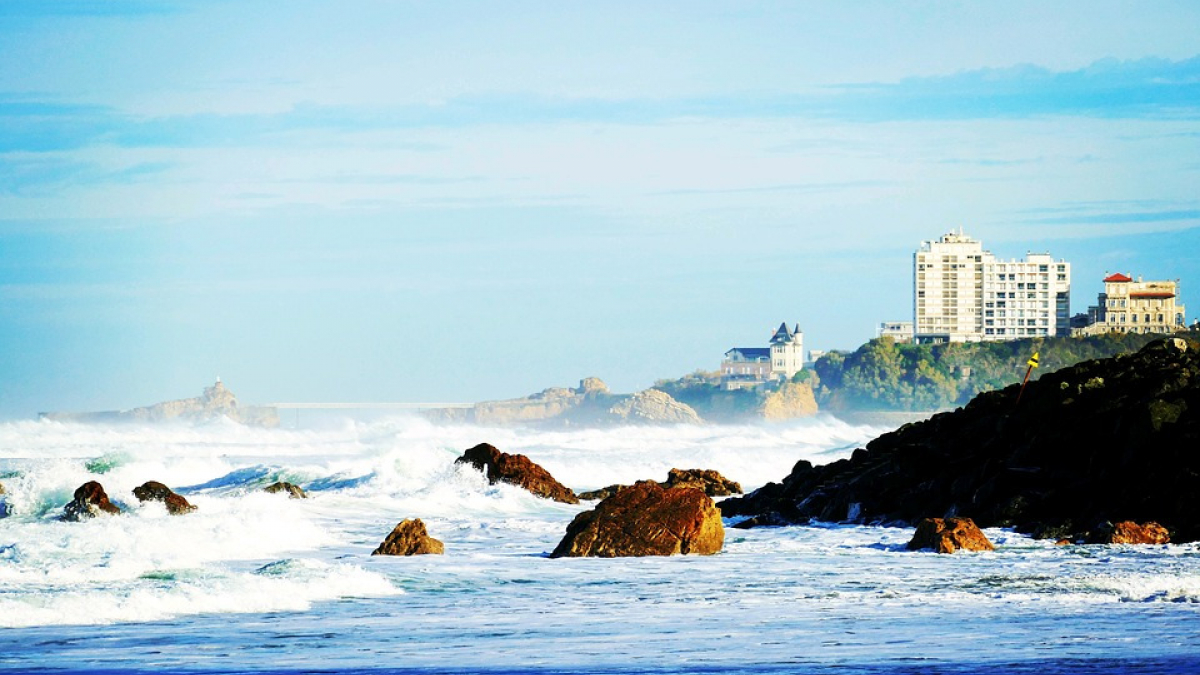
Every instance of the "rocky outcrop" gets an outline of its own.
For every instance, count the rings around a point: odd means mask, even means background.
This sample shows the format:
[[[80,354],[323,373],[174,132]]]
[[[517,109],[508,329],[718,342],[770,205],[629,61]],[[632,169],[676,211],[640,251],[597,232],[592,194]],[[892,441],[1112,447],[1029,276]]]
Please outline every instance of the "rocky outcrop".
[[[1200,539],[1200,501],[1193,498],[1200,490],[1200,353],[1184,339],[1170,338],[1151,343],[1135,354],[1080,363],[1031,381],[1018,406],[1019,384],[979,395],[963,408],[905,426],[877,438],[848,458],[819,467],[801,460],[781,483],[770,483],[747,496],[722,501],[723,514],[753,516],[756,523],[799,523],[811,520],[911,524],[931,514],[969,515],[982,527],[1012,526],[1020,531],[1053,538],[1086,531],[1101,521],[1155,521],[1170,529],[1174,542]]]
[[[1124,544],[1139,545],[1162,544],[1170,543],[1170,537],[1166,528],[1154,522],[1149,522],[1141,524],[1129,521],[1123,521],[1115,524],[1106,522],[1092,530],[1085,539],[1085,543],[1092,544]]]
[[[103,513],[115,515],[121,513],[120,508],[111,503],[102,485],[94,480],[81,485],[74,493],[73,500],[64,507],[63,520],[76,522],[95,517]]]
[[[551,554],[551,558],[588,556],[595,557],[660,556],[680,554],[706,555],[719,552],[723,546],[724,530],[720,512],[709,497],[697,489],[666,489],[651,481],[644,481],[619,491],[614,495],[600,502],[594,509],[578,514],[568,527],[565,536]]]
[[[425,412],[426,416],[438,421],[464,422],[491,425],[527,424],[549,426],[601,426],[617,424],[654,424],[699,423],[700,418],[693,409],[675,400],[667,393],[653,389],[630,395],[611,393],[605,383],[598,378],[590,377],[582,380],[577,388],[549,388],[527,397],[478,403],[469,408],[432,410]]]
[[[609,408],[608,413],[618,422],[624,423],[679,424],[699,424],[702,420],[692,407],[677,401],[665,392],[657,389],[648,389],[629,396]]]
[[[522,454],[512,455],[502,452],[490,444],[482,443],[467,450],[456,460],[456,464],[466,463],[485,473],[490,484],[503,482],[519,486],[538,496],[569,504],[576,504],[580,501],[573,492],[553,478],[552,474]]]
[[[195,511],[197,507],[191,504],[183,497],[177,494],[164,484],[156,481],[149,481],[133,489],[134,496],[141,502],[153,501],[164,503],[169,514],[174,515],[181,515]]]
[[[760,416],[766,420],[779,421],[814,416],[818,411],[818,405],[812,387],[808,384],[792,382],[785,382],[778,389],[767,394],[760,407]]]
[[[272,494],[279,493],[285,493],[289,495],[289,498],[298,499],[303,499],[307,498],[306,492],[298,486],[289,482],[280,481],[272,484],[264,488],[264,491]]]
[[[425,525],[420,518],[415,519],[405,519],[395,526],[393,530],[377,548],[370,555],[381,555],[404,556],[444,553],[444,543],[429,536]]]
[[[173,420],[183,420],[195,422],[211,421],[223,417],[245,425],[272,428],[279,426],[278,410],[272,407],[240,406],[236,398],[218,379],[215,384],[205,389],[200,397],[162,402],[149,406],[120,411],[89,413],[42,413],[41,418],[64,421],[99,422],[159,422]]]
[[[725,496],[742,493],[742,489],[739,483],[727,479],[718,472],[714,470],[690,469],[686,470],[674,468],[669,471],[667,481],[658,483],[662,488],[692,488],[699,489],[709,496]],[[596,490],[578,493],[579,500],[588,501],[606,499],[629,485],[615,484]]]
[[[6,491],[2,483],[0,486],[0,518],[4,518],[8,516],[10,512],[10,508],[6,498]]]
[[[663,486],[669,488],[694,488],[702,490],[707,496],[727,496],[735,494],[742,494],[742,489],[739,483],[727,479],[715,470],[689,469],[688,470],[673,468],[669,471],[668,479]]]
[[[929,549],[942,554],[950,554],[959,551],[993,551],[994,546],[970,518],[926,518],[919,523],[913,537],[906,547],[910,550],[920,550]]]

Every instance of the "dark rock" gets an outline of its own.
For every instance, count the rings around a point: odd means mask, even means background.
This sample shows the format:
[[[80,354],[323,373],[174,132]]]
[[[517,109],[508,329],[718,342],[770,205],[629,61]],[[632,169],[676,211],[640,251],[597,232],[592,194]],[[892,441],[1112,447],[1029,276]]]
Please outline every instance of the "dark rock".
[[[197,507],[191,504],[183,497],[174,492],[164,484],[154,481],[149,481],[133,489],[134,496],[141,502],[152,501],[163,502],[166,506],[168,513],[172,515],[180,515],[195,511]]]
[[[960,550],[975,551],[993,551],[994,546],[970,518],[927,518],[920,522],[912,539],[906,547],[910,550],[931,549],[938,553],[950,554]]]
[[[739,483],[727,479],[715,470],[690,469],[686,470],[672,468],[669,472],[668,479],[663,486],[670,488],[684,487],[701,489],[709,496],[726,496],[743,493]]]
[[[629,487],[628,485],[615,484],[607,487],[591,491],[577,493],[577,497],[582,501],[592,501],[605,499],[615,494],[622,489]]]
[[[306,492],[298,486],[288,482],[281,481],[272,484],[264,488],[264,492],[274,493],[286,492],[290,498],[299,499],[303,499],[307,498]]]
[[[1141,524],[1129,521],[1123,521],[1115,524],[1106,522],[1088,533],[1084,543],[1091,544],[1165,544],[1170,543],[1170,537],[1166,528],[1154,522],[1149,522]]]
[[[980,527],[1008,527],[1053,538],[1066,536],[1072,524],[1128,520],[1161,522],[1180,542],[1200,539],[1200,468],[1200,361],[1198,346],[1177,337],[1152,342],[1137,353],[1076,364],[1030,382],[1018,406],[1019,381],[1002,390],[981,393],[963,408],[909,424],[876,439],[847,459],[816,467],[802,460],[780,483],[771,483],[748,495],[724,500],[720,506],[725,517],[773,515],[797,524],[811,520],[914,524],[930,514],[970,513]]]
[[[576,504],[580,501],[571,490],[560,483],[547,471],[524,455],[503,453],[489,444],[483,443],[466,450],[456,463],[466,463],[485,473],[490,484],[503,482],[519,486],[538,496],[569,504]]]
[[[378,547],[370,555],[382,555],[405,556],[428,554],[444,554],[444,544],[440,541],[429,536],[425,526],[421,519],[406,519],[400,522]]]
[[[619,491],[614,495],[602,501],[594,509],[578,514],[567,529],[566,535],[550,555],[554,558],[591,556],[596,557],[659,556],[679,554],[712,554],[721,551],[724,539],[724,530],[720,512],[709,497],[700,490],[690,488],[666,489],[651,481],[644,481]]]
[[[76,522],[86,519],[95,517],[102,513],[121,514],[120,508],[112,504],[101,484],[95,481],[90,481],[77,488],[73,496],[73,500],[64,507],[63,520]]]

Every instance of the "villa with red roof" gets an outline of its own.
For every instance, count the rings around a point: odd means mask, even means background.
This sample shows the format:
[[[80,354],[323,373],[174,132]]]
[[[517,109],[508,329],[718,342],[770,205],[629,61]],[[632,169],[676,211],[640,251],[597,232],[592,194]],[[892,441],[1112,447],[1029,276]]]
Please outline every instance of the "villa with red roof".
[[[1109,332],[1158,333],[1170,333],[1185,330],[1185,307],[1177,302],[1179,281],[1143,281],[1140,277],[1135,281],[1132,276],[1115,272],[1104,279],[1105,291],[1099,294],[1097,304],[1089,307],[1088,316],[1088,325],[1072,332],[1081,335],[1092,335]]]

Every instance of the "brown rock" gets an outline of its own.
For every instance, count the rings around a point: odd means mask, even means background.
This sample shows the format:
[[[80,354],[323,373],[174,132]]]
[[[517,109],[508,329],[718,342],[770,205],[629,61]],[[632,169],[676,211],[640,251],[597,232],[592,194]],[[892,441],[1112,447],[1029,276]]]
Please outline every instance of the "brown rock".
[[[958,550],[981,551],[993,551],[994,546],[970,518],[926,518],[920,522],[912,539],[906,547],[910,550],[932,549],[939,553],[953,553]]]
[[[197,507],[190,504],[184,497],[173,492],[168,486],[156,481],[149,481],[131,491],[140,502],[153,501],[163,502],[166,506],[168,513],[172,515],[180,515],[195,511]]]
[[[73,496],[73,500],[64,507],[63,520],[76,522],[97,516],[101,513],[121,514],[120,508],[112,504],[101,484],[95,481],[90,481],[77,488]]]
[[[715,470],[707,470],[693,469],[685,470],[673,468],[669,472],[668,480],[662,486],[670,488],[682,488],[687,487],[701,489],[709,496],[725,496],[742,493],[742,489],[739,483],[727,479]]]
[[[483,443],[465,451],[455,463],[468,463],[478,470],[484,471],[490,484],[505,482],[519,486],[538,496],[569,504],[576,504],[580,501],[573,492],[553,478],[549,472],[522,454],[511,455],[500,451],[489,444]]]
[[[440,541],[429,536],[423,522],[419,519],[406,519],[400,522],[378,547],[373,551],[371,555],[383,555],[406,556],[426,554],[444,554],[444,544]]]
[[[1115,524],[1107,523],[1089,533],[1086,540],[1087,544],[1166,544],[1170,542],[1169,534],[1166,528],[1155,522],[1150,522],[1140,525],[1131,521],[1123,521]]]
[[[276,482],[264,488],[264,492],[273,493],[287,492],[290,498],[301,499],[307,498],[307,495],[303,489],[289,482]]]
[[[629,487],[628,485],[615,484],[595,490],[577,493],[577,497],[583,501],[593,501],[605,499],[615,494],[622,489]]]
[[[4,487],[2,483],[0,483],[0,495],[2,495],[6,494],[5,488]]]
[[[700,490],[687,488],[666,489],[651,481],[643,481],[620,491],[599,503],[595,508],[577,515],[567,529],[566,535],[552,553],[550,557],[614,557],[689,554],[707,555],[719,552],[723,546],[724,530],[720,513],[710,498]]]

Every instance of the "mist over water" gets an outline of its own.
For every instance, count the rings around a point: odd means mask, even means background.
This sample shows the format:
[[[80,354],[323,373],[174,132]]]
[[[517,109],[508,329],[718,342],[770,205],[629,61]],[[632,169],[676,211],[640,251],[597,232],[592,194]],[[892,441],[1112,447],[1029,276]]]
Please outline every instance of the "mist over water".
[[[100,426],[29,421],[0,425],[0,478],[9,515],[0,527],[0,668],[85,670],[101,668],[205,671],[398,668],[464,670],[747,672],[956,672],[1001,663],[1003,672],[1123,672],[1116,665],[1140,664],[1141,672],[1186,672],[1200,661],[1200,551],[1193,545],[1145,547],[1058,547],[1001,530],[989,530],[997,552],[946,557],[903,550],[912,530],[836,525],[727,531],[725,550],[717,556],[656,559],[547,559],[572,517],[590,505],[569,506],[540,499],[510,485],[488,485],[482,474],[453,463],[463,450],[483,441],[528,456],[576,491],[665,476],[671,467],[716,469],[748,490],[783,477],[800,458],[823,464],[846,456],[885,429],[851,425],[823,416],[783,425],[715,426],[548,430],[435,425],[414,416],[361,421],[326,419],[307,428],[261,430],[224,422],[190,426]],[[368,555],[397,521],[418,516],[446,546],[446,556],[391,558]],[[76,486],[97,479],[126,513],[75,524],[57,520]],[[130,490],[148,480],[165,482],[199,508],[188,516],[169,516],[161,504],[138,504]],[[260,490],[277,479],[301,484],[311,498],[297,501]]]

